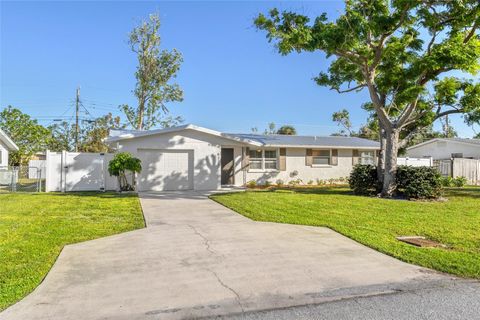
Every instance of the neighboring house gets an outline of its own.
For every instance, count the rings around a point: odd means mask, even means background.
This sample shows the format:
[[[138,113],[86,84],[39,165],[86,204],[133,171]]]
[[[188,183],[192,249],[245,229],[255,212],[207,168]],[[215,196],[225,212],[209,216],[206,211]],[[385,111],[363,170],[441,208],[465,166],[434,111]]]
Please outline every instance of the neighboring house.
[[[0,167],[4,166],[8,166],[9,152],[14,151],[18,151],[18,147],[2,129],[0,129]]]
[[[353,166],[358,163],[376,163],[376,154],[379,149],[379,142],[353,137],[329,137],[243,134],[224,133],[192,125],[186,125],[178,127],[147,131],[112,130],[111,135],[105,141],[119,152],[126,151],[141,159],[143,169],[138,178],[138,191],[152,190],[156,191],[171,190],[215,190],[224,185],[242,186],[253,179],[261,184],[267,181],[274,183],[279,179],[287,183],[292,180],[301,179],[305,182],[318,179],[336,179],[349,176]]]
[[[426,157],[431,157],[435,160],[441,160],[455,158],[465,158],[480,159],[480,139],[447,138],[436,138],[407,148],[407,155],[410,157],[415,157],[419,158]]]

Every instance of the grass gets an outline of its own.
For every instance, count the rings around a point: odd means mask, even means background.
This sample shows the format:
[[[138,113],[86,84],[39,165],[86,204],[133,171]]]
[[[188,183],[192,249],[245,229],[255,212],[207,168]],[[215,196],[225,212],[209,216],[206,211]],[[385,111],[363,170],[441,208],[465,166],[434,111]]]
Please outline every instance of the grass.
[[[0,310],[14,303],[32,291],[42,280],[48,272],[65,245],[115,234],[144,227],[144,222],[138,198],[134,195],[120,195],[112,193],[71,193],[67,194],[51,193],[2,193],[0,197]]]
[[[355,196],[346,188],[319,188],[288,190],[256,191],[213,195],[212,199],[254,220],[328,227],[369,247],[407,262],[464,277],[480,278],[480,187],[469,187],[468,188],[447,190],[445,195],[449,200],[445,202],[419,202],[400,200],[392,200]],[[403,235],[420,235],[447,245],[448,249],[438,248],[419,248],[398,241],[395,237]]]

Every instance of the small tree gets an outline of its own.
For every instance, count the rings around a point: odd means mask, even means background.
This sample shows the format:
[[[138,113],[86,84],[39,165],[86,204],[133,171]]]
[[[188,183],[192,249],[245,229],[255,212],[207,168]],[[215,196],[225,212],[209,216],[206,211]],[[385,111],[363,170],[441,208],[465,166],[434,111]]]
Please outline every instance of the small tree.
[[[117,177],[119,185],[121,191],[131,191],[135,190],[136,181],[135,178],[135,174],[141,172],[142,168],[140,159],[133,157],[130,153],[126,152],[116,153],[113,159],[109,162],[108,169],[110,175]],[[127,176],[127,172],[131,172],[131,185],[128,181]]]

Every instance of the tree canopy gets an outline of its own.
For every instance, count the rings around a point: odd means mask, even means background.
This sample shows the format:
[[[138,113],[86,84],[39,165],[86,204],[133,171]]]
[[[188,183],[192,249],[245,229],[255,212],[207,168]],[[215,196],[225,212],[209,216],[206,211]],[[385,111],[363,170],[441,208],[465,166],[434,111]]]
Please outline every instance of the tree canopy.
[[[165,127],[170,125],[179,119],[171,118],[163,119],[163,115],[169,111],[167,107],[168,102],[183,101],[183,92],[179,85],[170,81],[176,77],[183,59],[181,53],[175,49],[170,51],[160,49],[161,41],[159,32],[160,28],[160,20],[158,14],[151,14],[148,20],[142,21],[140,25],[134,28],[129,37],[129,42],[131,49],[137,56],[138,64],[135,76],[137,81],[134,92],[139,104],[135,107],[124,104],[119,107],[124,113],[130,125],[139,130],[146,130],[159,124]]]
[[[32,155],[33,155],[37,152],[45,150],[50,138],[50,131],[38,123],[37,120],[33,119],[27,114],[24,113],[18,109],[11,106],[9,106],[0,112],[0,126],[15,143],[19,147],[18,151],[11,152],[9,158],[9,165],[17,165],[26,164]]]
[[[290,125],[283,125],[278,129],[276,133],[282,135],[296,135],[297,133],[297,132],[294,126]]]

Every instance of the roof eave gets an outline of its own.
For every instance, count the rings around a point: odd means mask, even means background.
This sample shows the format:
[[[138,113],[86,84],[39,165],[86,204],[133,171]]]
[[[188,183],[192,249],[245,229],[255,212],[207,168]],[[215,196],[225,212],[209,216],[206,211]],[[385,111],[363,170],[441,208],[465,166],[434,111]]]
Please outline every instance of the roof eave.
[[[20,149],[2,129],[0,129],[0,140],[2,140],[9,150],[10,151],[17,151]]]
[[[124,140],[134,139],[137,138],[159,134],[162,134],[181,131],[186,130],[192,130],[216,136],[237,142],[257,146],[262,146],[263,144],[252,140],[239,138],[206,128],[188,124],[188,125],[170,128],[148,131],[144,133],[138,134],[127,134],[109,138],[105,138],[104,142],[108,144]]]
[[[379,150],[380,146],[377,147],[373,146],[342,146],[322,145],[292,145],[272,144],[265,144],[264,147],[288,148],[315,148],[336,149],[352,149],[373,150]]]

